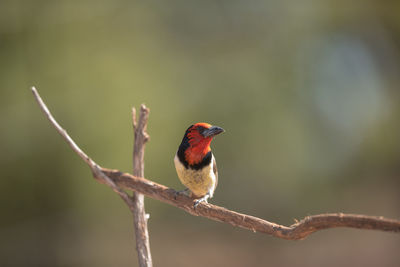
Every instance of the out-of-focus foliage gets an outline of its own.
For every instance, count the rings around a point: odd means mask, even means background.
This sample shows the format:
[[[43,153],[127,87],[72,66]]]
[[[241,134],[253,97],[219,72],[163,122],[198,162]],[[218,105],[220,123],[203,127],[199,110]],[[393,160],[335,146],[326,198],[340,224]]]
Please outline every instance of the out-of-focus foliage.
[[[35,85],[59,121],[83,149],[102,166],[131,171],[132,134],[130,108],[145,103],[151,108],[148,130],[152,138],[146,149],[146,177],[177,189],[182,188],[176,176],[172,160],[185,129],[193,122],[204,121],[224,127],[227,131],[213,142],[213,150],[218,160],[220,179],[213,203],[285,224],[308,215],[326,212],[349,212],[400,218],[400,4],[395,1],[195,1],[53,1],[3,0],[0,4],[0,165],[2,172],[0,183],[0,266],[132,266],[136,263],[131,215],[121,200],[108,188],[95,182],[85,164],[71,151],[41,114],[29,91],[30,86]],[[400,238],[394,234],[343,229],[324,231],[300,242],[279,240],[188,215],[181,211],[153,200],[147,200],[152,251],[157,266],[399,266]]]

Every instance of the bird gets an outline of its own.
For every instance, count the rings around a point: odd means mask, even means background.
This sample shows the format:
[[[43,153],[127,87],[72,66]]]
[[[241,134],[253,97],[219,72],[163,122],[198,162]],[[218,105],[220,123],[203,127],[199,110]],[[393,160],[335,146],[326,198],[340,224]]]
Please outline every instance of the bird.
[[[218,172],[215,158],[210,147],[211,142],[216,135],[217,135],[226,131],[218,126],[213,126],[207,123],[202,122],[196,123],[188,127],[185,133],[174,158],[174,162],[177,174],[181,182],[187,188],[176,193],[181,193],[185,191],[190,191],[192,198],[196,199],[194,203],[194,208],[196,208],[199,203],[204,202],[208,203],[208,199],[212,198],[218,182]]]

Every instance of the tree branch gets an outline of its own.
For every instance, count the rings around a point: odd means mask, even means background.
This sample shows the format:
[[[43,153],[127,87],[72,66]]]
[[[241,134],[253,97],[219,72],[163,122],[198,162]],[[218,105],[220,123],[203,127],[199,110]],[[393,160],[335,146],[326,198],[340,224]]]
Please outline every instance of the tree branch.
[[[124,201],[128,205],[131,210],[133,209],[133,202],[127,193],[120,188],[108,177],[101,171],[101,167],[96,163],[80,149],[77,145],[68,134],[65,129],[60,126],[51,114],[49,110],[41,98],[37,91],[35,87],[31,88],[33,94],[41,109],[51,123],[68,144],[76,153],[80,157],[84,160],[91,169],[94,177],[101,180],[105,184],[112,188]]]
[[[320,230],[339,227],[345,227],[362,229],[388,231],[389,232],[400,232],[400,221],[381,217],[377,217],[362,215],[337,213],[335,214],[323,214],[306,217],[300,221],[290,226],[285,226],[274,223],[252,216],[233,211],[214,205],[202,202],[194,210],[193,206],[194,200],[187,196],[181,194],[176,195],[174,190],[152,181],[115,170],[112,170],[100,167],[83,152],[79,148],[62,128],[58,124],[51,115],[49,111],[34,88],[31,88],[41,108],[54,126],[61,135],[77,154],[88,164],[92,171],[94,177],[101,183],[108,185],[124,199],[123,195],[124,191],[120,189],[120,187],[143,194],[147,196],[180,208],[193,215],[198,216],[202,216],[217,221],[223,222],[255,232],[265,233],[273,236],[289,240],[297,240],[306,238],[309,235]]]
[[[148,215],[146,215],[144,205],[144,195],[138,192],[135,192],[132,198],[134,205],[134,209],[133,213],[134,217],[134,222],[136,241],[136,247],[138,255],[139,267],[152,267],[152,263],[147,222]],[[144,151],[146,142],[150,139],[146,131],[149,113],[149,109],[142,105],[141,107],[138,124],[136,121],[136,111],[134,107],[132,110],[132,119],[134,134],[133,164],[133,174],[139,177],[144,177]]]
[[[312,233],[320,230],[338,227],[344,227],[395,232],[400,232],[400,221],[378,217],[362,215],[337,213],[335,214],[325,214],[309,216],[298,222],[288,227],[274,223],[252,216],[232,211],[222,207],[207,203],[200,203],[194,210],[193,206],[194,200],[187,196],[182,194],[175,196],[175,190],[143,178],[136,177],[127,173],[122,173],[117,170],[113,170],[102,168],[103,172],[118,185],[126,189],[139,192],[147,196],[180,208],[193,215],[205,217],[217,221],[223,222],[256,232],[265,233],[277,237],[290,240],[296,240],[303,239]]]

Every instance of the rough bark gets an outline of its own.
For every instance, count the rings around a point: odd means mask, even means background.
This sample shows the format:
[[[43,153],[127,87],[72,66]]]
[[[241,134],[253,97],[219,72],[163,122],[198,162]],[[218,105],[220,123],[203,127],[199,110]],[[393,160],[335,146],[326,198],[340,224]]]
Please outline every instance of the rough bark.
[[[182,194],[176,195],[176,191],[168,187],[137,176],[144,176],[142,172],[136,176],[118,171],[100,167],[79,148],[67,133],[55,120],[34,87],[32,91],[40,107],[55,128],[71,147],[88,165],[91,168],[94,178],[98,181],[111,187],[127,204],[132,209],[131,198],[120,188],[125,188],[180,208],[193,215],[198,216],[202,216],[213,220],[223,222],[255,232],[265,233],[276,237],[291,240],[297,240],[306,238],[310,234],[320,230],[339,227],[345,227],[361,229],[386,231],[400,233],[400,221],[386,218],[362,215],[337,213],[308,216],[296,223],[290,226],[284,226],[252,216],[233,211],[214,205],[206,203],[201,203],[194,209],[194,200]]]
[[[152,263],[147,222],[148,216],[145,212],[144,201],[144,195],[136,191],[132,197],[133,203],[134,224],[136,240],[136,246],[139,264],[140,267],[151,267]],[[144,177],[144,157],[145,143],[149,140],[149,136],[146,131],[149,113],[149,109],[142,105],[141,108],[138,123],[136,123],[136,111],[134,107],[132,110],[132,118],[134,133],[133,165],[133,174],[138,177]]]
[[[136,177],[127,173],[122,173],[117,170],[113,170],[102,168],[102,172],[104,173],[119,186],[128,190],[139,192],[147,196],[180,208],[193,215],[198,216],[202,216],[217,221],[223,222],[256,232],[268,234],[277,237],[290,240],[296,240],[303,239],[312,233],[320,230],[339,227],[345,227],[362,229],[377,230],[396,232],[400,232],[400,221],[388,219],[381,217],[368,216],[364,215],[336,213],[315,215],[306,217],[300,221],[290,226],[284,226],[249,215],[236,212],[213,204],[201,203],[194,209],[193,205],[194,200],[187,196],[182,194],[176,196],[175,190],[143,178]]]

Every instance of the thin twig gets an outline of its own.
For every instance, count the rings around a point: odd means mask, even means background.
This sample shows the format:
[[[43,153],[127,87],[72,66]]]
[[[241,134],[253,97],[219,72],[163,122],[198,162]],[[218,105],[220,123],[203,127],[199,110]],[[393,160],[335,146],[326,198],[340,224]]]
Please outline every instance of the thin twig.
[[[274,223],[252,216],[232,211],[215,205],[204,203],[200,203],[194,210],[193,205],[194,200],[182,194],[176,195],[174,190],[152,181],[115,170],[101,168],[82,152],[63,129],[57,123],[52,116],[34,88],[31,88],[39,104],[53,125],[60,133],[78,155],[87,163],[92,170],[94,176],[100,183],[104,183],[112,187],[118,193],[114,188],[120,187],[143,194],[147,196],[180,208],[193,215],[205,217],[217,221],[223,222],[255,232],[265,233],[280,238],[291,240],[305,239],[309,235],[320,230],[338,227],[344,227],[373,230],[377,230],[400,233],[400,221],[386,218],[362,215],[337,213],[333,214],[324,214],[309,216],[290,226],[285,226]]]
[[[38,93],[35,87],[32,87],[31,89],[34,96],[41,109],[44,113],[48,119],[58,132],[69,145],[78,155],[80,157],[84,160],[91,169],[93,174],[95,178],[101,179],[117,193],[124,201],[129,207],[132,211],[133,206],[133,202],[129,195],[119,187],[108,177],[101,171],[101,167],[90,158],[87,154],[83,152],[68,134],[66,130],[61,127],[55,119],[50,112],[48,108]]]
[[[147,222],[148,215],[146,215],[144,205],[144,195],[138,192],[135,192],[132,198],[134,206],[134,222],[136,241],[136,246],[139,264],[140,267],[151,267],[152,263]],[[139,177],[144,177],[144,151],[146,142],[150,139],[146,131],[149,113],[149,109],[142,105],[140,111],[138,124],[136,121],[136,112],[135,108],[132,108],[132,121],[134,133],[133,165],[133,174]]]

